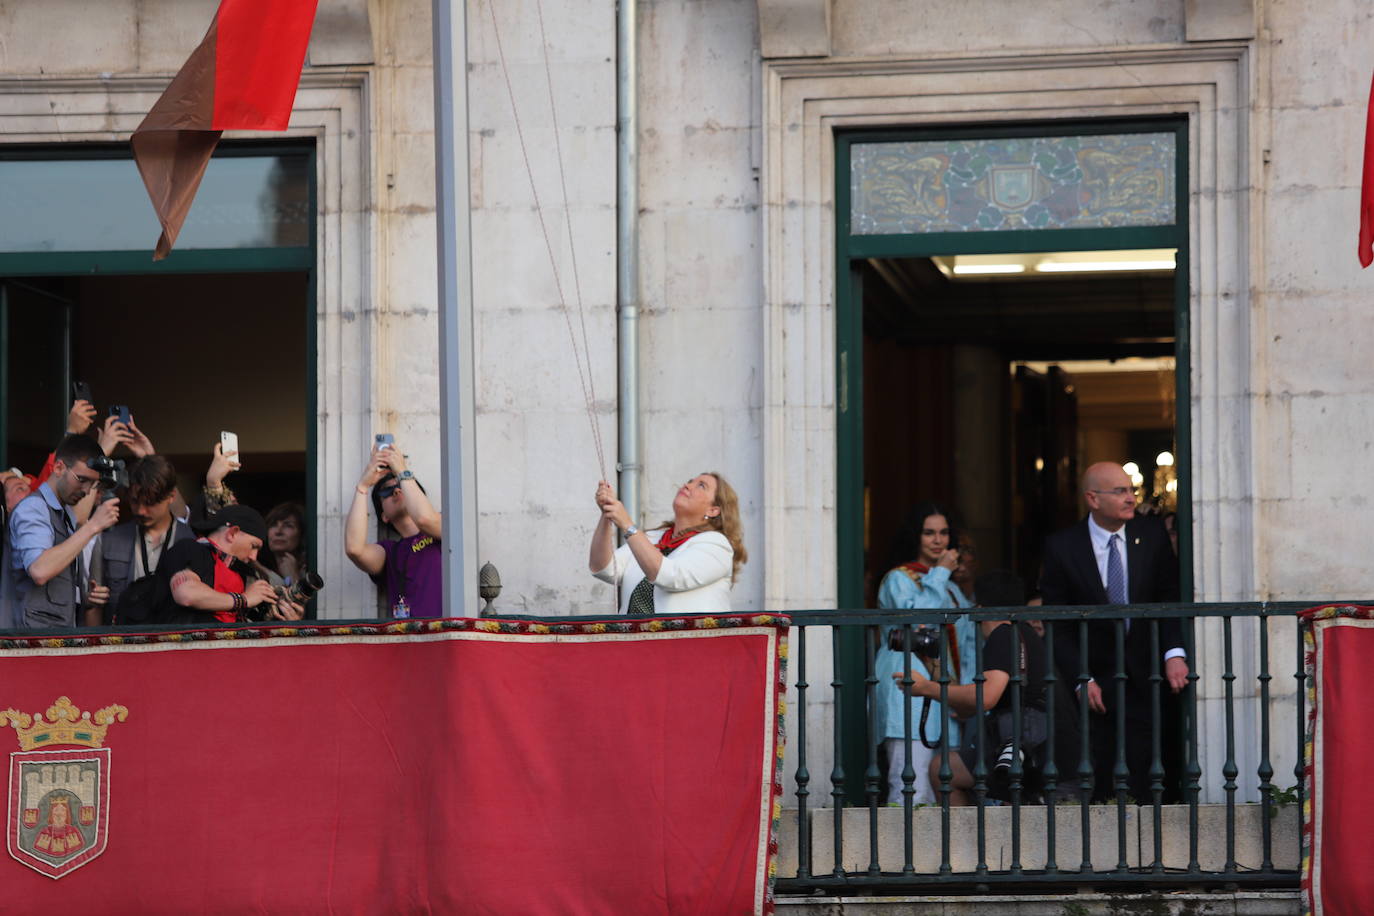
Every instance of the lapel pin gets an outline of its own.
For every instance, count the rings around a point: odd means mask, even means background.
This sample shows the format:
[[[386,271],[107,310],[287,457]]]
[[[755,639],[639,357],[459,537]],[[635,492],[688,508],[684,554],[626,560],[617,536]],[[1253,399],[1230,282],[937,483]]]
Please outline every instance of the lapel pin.
[[[1137,537],[1134,540],[1134,545],[1139,547],[1140,543],[1140,539],[1141,538]]]

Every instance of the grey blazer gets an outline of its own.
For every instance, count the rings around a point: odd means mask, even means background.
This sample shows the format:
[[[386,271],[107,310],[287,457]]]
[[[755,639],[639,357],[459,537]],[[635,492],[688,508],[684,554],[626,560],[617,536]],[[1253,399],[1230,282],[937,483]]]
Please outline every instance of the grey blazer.
[[[103,584],[109,587],[110,593],[103,617],[107,625],[122,593],[131,582],[136,569],[135,558],[141,529],[135,519],[112,527],[101,534],[99,551],[103,567]],[[196,537],[190,527],[180,520],[174,520],[169,539],[163,547],[164,553],[172,544]]]

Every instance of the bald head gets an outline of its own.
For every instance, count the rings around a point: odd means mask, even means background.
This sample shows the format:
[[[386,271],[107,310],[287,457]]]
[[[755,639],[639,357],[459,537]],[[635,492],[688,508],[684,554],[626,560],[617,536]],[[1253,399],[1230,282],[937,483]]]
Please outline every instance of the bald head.
[[[1094,521],[1105,530],[1116,531],[1134,516],[1136,504],[1135,492],[1131,480],[1120,465],[1110,462],[1100,462],[1090,466],[1084,473],[1082,485],[1085,500]]]

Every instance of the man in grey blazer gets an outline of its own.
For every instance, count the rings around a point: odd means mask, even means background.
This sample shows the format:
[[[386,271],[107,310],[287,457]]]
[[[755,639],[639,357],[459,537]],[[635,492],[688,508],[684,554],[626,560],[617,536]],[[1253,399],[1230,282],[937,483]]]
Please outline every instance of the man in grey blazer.
[[[128,468],[128,489],[133,519],[113,527],[103,533],[97,548],[103,567],[104,584],[109,588],[109,599],[102,609],[88,610],[87,625],[129,624],[147,622],[151,608],[119,608],[120,597],[131,583],[156,571],[166,548],[173,543],[196,537],[189,526],[174,517],[171,508],[177,493],[177,475],[172,463],[162,456],[154,454],[139,459]]]

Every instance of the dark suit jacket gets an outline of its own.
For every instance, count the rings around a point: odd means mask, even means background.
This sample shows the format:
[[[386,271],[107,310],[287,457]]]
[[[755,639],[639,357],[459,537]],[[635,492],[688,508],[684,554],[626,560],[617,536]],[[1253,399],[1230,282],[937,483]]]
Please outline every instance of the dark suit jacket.
[[[1051,536],[1046,543],[1040,586],[1044,605],[1106,605],[1108,600],[1092,547],[1087,518]],[[1178,564],[1162,521],[1149,516],[1134,518],[1124,526],[1129,598],[1131,604],[1173,602],[1180,600]],[[1087,669],[1104,692],[1104,700],[1111,706],[1116,665],[1114,625],[1109,621],[1089,621]],[[1124,657],[1129,689],[1147,690],[1150,671],[1150,628],[1146,620],[1135,620],[1127,637]],[[1073,682],[1084,668],[1077,627],[1060,625],[1055,635],[1055,656],[1062,676]],[[1183,645],[1179,618],[1166,618],[1159,623],[1160,674],[1163,670],[1163,653]]]

